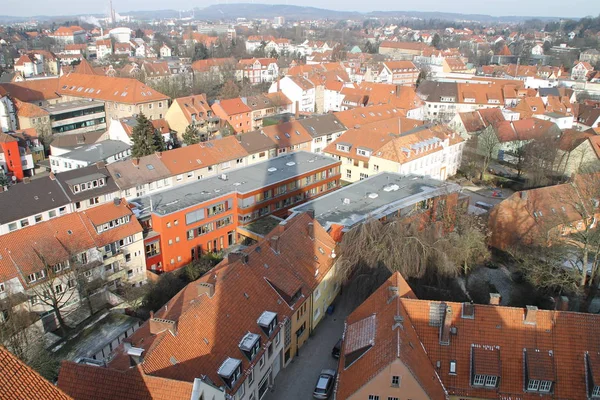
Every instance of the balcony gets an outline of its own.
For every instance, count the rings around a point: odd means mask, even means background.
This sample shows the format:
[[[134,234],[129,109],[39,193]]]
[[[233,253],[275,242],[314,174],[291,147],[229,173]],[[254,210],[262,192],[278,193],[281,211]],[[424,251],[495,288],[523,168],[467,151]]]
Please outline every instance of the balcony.
[[[220,121],[220,118],[217,116],[210,116],[212,117],[208,117],[208,122],[215,123]]]
[[[53,120],[51,124],[52,128],[56,128],[61,126],[94,120],[102,118],[105,118],[106,115],[104,111],[83,115],[75,117],[57,120]]]

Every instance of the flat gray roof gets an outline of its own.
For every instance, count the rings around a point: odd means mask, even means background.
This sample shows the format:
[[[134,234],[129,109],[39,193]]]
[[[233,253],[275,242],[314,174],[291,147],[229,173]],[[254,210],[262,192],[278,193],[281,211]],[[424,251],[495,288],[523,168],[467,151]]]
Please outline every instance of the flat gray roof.
[[[151,212],[161,215],[166,215],[225,195],[232,192],[247,193],[319,169],[339,163],[336,159],[322,155],[302,151],[284,155],[245,167],[231,170],[225,173],[227,180],[222,179],[222,175],[207,178],[135,199],[131,202],[137,205],[136,216],[148,216]]]
[[[292,209],[291,212],[299,212],[314,211],[315,217],[322,226],[328,230],[332,224],[342,225],[349,228],[370,217],[379,218],[415,204],[420,201],[447,193],[458,192],[462,189],[459,184],[413,175],[402,175],[397,173],[383,172],[352,184]]]
[[[83,145],[76,147],[71,151],[62,155],[58,156],[64,158],[73,160],[84,161],[91,163],[93,163],[104,160],[110,157],[130,149],[131,146],[121,141],[115,140],[107,140],[87,145]]]
[[[41,107],[51,115],[55,115],[67,112],[80,110],[104,106],[104,102],[100,101],[92,100],[76,100],[67,102],[49,105]]]

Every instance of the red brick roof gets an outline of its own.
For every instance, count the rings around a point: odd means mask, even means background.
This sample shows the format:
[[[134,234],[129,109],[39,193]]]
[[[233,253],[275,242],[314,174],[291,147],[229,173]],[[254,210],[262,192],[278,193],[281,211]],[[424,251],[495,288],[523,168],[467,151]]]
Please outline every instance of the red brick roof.
[[[231,99],[220,100],[219,102],[213,104],[213,109],[218,107],[222,109],[227,116],[230,116],[244,113],[248,113],[252,111],[242,100],[241,98],[235,98]]]
[[[4,400],[24,400],[33,399],[56,400],[69,400],[71,398],[59,389],[45,379],[2,346],[0,346],[0,397]]]
[[[130,78],[121,78],[95,75],[80,74],[72,72],[59,78],[58,93],[62,95],[87,98],[129,104],[137,104],[169,99],[169,97],[151,88],[138,80]]]
[[[399,360],[406,366],[412,375],[420,384],[430,399],[445,399],[446,394],[439,377],[420,342],[419,338],[409,319],[407,312],[404,308],[402,300],[404,296],[414,298],[412,290],[397,271],[347,318],[339,366],[339,376],[336,388],[336,398],[342,400],[350,397],[393,362]],[[355,351],[363,351],[362,355],[356,360],[350,358]],[[398,322],[398,317],[402,318],[404,322]],[[391,288],[397,288],[397,292],[393,292]]]
[[[144,374],[141,368],[131,368],[126,371],[122,371],[101,367],[74,363],[66,360],[62,365],[60,371],[58,386],[76,400],[187,400],[191,398],[193,384],[189,382],[183,382],[156,377]]]

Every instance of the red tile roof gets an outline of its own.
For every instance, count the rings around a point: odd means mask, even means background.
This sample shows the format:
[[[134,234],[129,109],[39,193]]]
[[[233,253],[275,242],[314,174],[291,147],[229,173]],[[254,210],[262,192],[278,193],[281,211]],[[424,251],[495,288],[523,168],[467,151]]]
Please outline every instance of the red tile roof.
[[[187,400],[191,398],[193,383],[178,381],[147,375],[138,367],[131,368],[126,371],[120,371],[103,367],[78,364],[68,361],[62,363],[59,376],[58,386],[76,400]]]
[[[213,104],[213,109],[217,107],[221,108],[227,116],[230,116],[244,113],[248,113],[252,111],[242,100],[241,98],[235,98],[222,100]]]
[[[13,82],[0,84],[0,87],[4,88],[10,95],[12,98],[16,98],[24,102],[34,102],[50,100],[59,98],[58,89],[59,78],[49,78],[47,79],[41,79],[29,80],[22,82]]]
[[[33,399],[56,400],[69,400],[72,398],[46,380],[2,346],[0,346],[0,397],[4,400],[24,400]]]
[[[129,104],[138,104],[169,99],[169,97],[151,88],[138,80],[130,78],[120,78],[96,75],[78,74],[73,72],[59,78],[58,93],[62,95],[69,96],[87,98]]]

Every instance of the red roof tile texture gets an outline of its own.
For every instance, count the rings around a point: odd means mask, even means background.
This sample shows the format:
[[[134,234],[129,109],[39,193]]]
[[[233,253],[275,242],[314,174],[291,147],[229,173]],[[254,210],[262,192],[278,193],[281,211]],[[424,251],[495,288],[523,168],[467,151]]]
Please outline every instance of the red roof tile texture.
[[[2,346],[0,346],[0,397],[4,400],[26,400],[33,399],[56,400],[68,400],[73,399],[55,386],[46,380]]]

